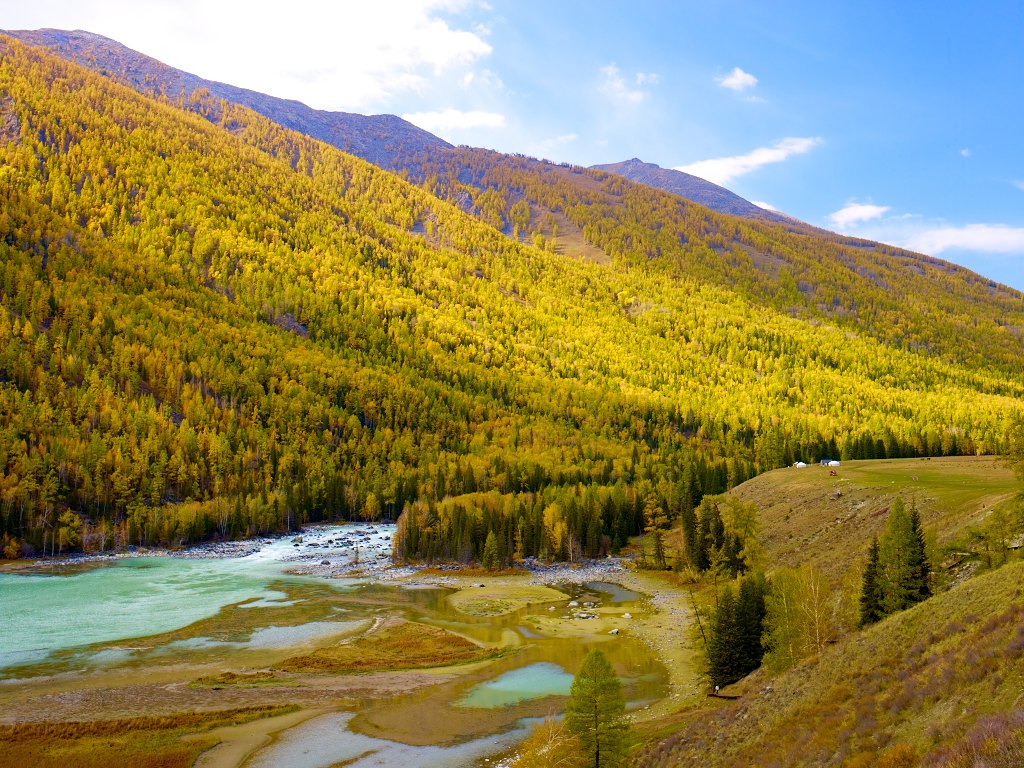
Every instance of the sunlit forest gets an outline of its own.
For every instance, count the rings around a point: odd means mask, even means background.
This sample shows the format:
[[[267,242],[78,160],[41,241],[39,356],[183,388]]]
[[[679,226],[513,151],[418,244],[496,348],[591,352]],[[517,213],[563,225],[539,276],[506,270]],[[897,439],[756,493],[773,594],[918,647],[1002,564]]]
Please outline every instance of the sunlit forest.
[[[1016,375],[1024,299],[950,264],[809,230],[731,218],[607,174],[466,149],[410,161],[405,180],[254,113],[196,92],[183,100],[154,100],[43,52],[0,37],[0,534],[8,556],[137,545],[179,546],[213,537],[255,536],[325,519],[402,519],[401,558],[480,560],[492,537],[491,557],[571,559],[614,551],[632,535],[666,528],[701,502],[763,471],[796,461],[999,452],[1024,390]]]

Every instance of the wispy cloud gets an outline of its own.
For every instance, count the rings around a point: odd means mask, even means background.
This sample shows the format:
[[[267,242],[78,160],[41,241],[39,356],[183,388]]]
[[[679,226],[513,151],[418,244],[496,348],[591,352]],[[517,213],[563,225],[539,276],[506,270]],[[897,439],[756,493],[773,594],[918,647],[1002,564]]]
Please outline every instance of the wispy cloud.
[[[1024,253],[1024,228],[1000,224],[970,224],[963,226],[946,226],[922,230],[907,237],[901,245],[915,251],[932,255],[936,255],[952,250],[1007,254],[1012,253]]]
[[[763,166],[782,162],[792,156],[805,153],[824,142],[820,137],[787,137],[770,146],[758,148],[743,155],[705,160],[674,168],[720,185],[726,185],[734,179],[757,170]]]
[[[1014,186],[1023,191],[1024,191],[1024,180],[1012,180],[1010,183]]]
[[[864,222],[878,219],[892,209],[888,206],[883,206],[872,204],[850,202],[845,206],[829,215],[828,218],[832,225],[844,230],[850,227]]]
[[[757,85],[758,78],[736,66],[729,74],[714,78],[720,86],[736,92],[742,92]]]
[[[433,111],[403,114],[404,119],[428,131],[439,133],[455,130],[461,130],[483,128],[500,128],[505,125],[506,119],[504,115],[500,113],[474,110],[470,111],[463,111],[455,109],[445,109]]]
[[[631,81],[625,77],[616,64],[612,63],[600,69],[600,73],[604,76],[599,90],[612,100],[622,104],[638,104],[644,101],[649,95],[649,91],[643,87],[658,84],[659,78],[658,73],[649,73],[639,72],[634,75]]]
[[[777,212],[778,210],[775,206],[763,201],[757,201],[751,200],[751,202],[758,207],[768,211]]]
[[[960,155],[965,158],[966,158],[970,157],[972,153],[970,149],[965,147],[960,150]]]
[[[468,88],[472,87],[481,88],[490,91],[498,91],[504,89],[504,84],[500,77],[490,69],[484,68],[478,72],[474,71],[470,71],[465,74],[462,79],[462,84],[463,88]]]

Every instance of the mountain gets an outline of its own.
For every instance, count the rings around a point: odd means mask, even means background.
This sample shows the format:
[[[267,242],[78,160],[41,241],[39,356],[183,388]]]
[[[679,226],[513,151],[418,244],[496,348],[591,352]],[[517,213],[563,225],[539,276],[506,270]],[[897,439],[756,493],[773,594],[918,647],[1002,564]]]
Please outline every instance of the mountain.
[[[453,148],[409,125],[414,134],[386,135],[382,124],[366,129],[377,117],[346,122],[348,133],[333,134],[328,142],[395,171],[522,243],[540,244],[557,254],[597,262],[621,271],[640,269],[718,286],[760,305],[806,320],[831,324],[848,333],[864,334],[896,348],[940,356],[956,364],[984,368],[995,366],[1005,375],[1018,371],[1024,351],[1024,295],[951,263],[877,243],[839,235],[755,207],[754,218],[725,214],[609,172],[547,163],[532,158],[464,147]],[[182,74],[102,37],[49,30],[21,34],[30,39],[56,41],[53,51],[105,74],[134,71],[125,61],[144,61],[146,75],[121,78],[145,94],[180,92]],[[222,123],[220,97],[200,87],[178,105]],[[744,208],[726,191],[695,179],[705,202],[721,201]],[[625,164],[652,179],[676,179],[674,172],[632,162]],[[254,104],[280,101],[234,88]],[[323,132],[306,131],[319,139]]]
[[[419,152],[432,152],[452,145],[394,115],[366,115],[313,109],[298,101],[279,98],[223,83],[207,80],[169,66],[107,38],[90,32],[42,29],[3,32],[29,44],[46,47],[63,57],[111,77],[147,95],[158,95],[179,103],[189,103],[197,92],[247,107],[286,127],[318,139],[384,168],[396,169],[398,157]]]
[[[751,219],[760,219],[784,223],[796,223],[793,218],[759,207],[727,189],[696,176],[680,171],[665,168],[634,158],[623,162],[590,166],[595,169],[618,175],[636,182],[657,188],[700,204],[714,211]]]
[[[1019,339],[1004,326],[1022,316],[1021,297],[938,262],[864,248],[895,295],[862,278],[842,298],[858,308],[840,326],[824,312],[789,311],[802,294],[791,266],[848,258],[853,276],[866,261],[856,248],[725,215],[607,173],[473,150],[444,150],[421,161],[432,176],[422,187],[232,103],[198,92],[179,108],[8,37],[0,37],[0,448],[0,531],[7,546],[96,548],[98,541],[182,543],[214,535],[249,535],[326,517],[392,516],[423,504],[427,544],[439,503],[455,522],[453,557],[476,558],[490,529],[509,553],[519,530],[527,555],[589,552],[641,530],[645,505],[662,505],[669,515],[796,456],[867,457],[1000,451],[1006,425],[1024,397],[1024,384],[1003,369],[1020,362]],[[899,345],[869,324],[884,321],[933,345]],[[838,289],[823,278],[806,295]],[[595,258],[566,258],[573,247]]]

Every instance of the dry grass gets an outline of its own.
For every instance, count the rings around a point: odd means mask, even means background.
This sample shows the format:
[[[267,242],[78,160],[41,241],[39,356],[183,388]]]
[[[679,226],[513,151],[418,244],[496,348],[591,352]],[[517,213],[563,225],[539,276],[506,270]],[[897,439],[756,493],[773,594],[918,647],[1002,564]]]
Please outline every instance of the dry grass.
[[[730,491],[744,501],[755,502],[760,510],[761,538],[768,567],[814,565],[835,585],[851,565],[859,567],[873,536],[880,534],[890,505],[897,494],[918,507],[925,527],[937,533],[939,545],[958,540],[969,527],[978,525],[995,506],[1011,504],[1021,488],[1010,470],[993,457],[948,457],[944,458],[844,462],[833,477],[825,467],[789,468],[772,471],[747,482]]]
[[[260,670],[249,673],[242,673],[226,672],[216,675],[203,676],[193,681],[189,687],[200,689],[205,688],[215,690],[231,687],[240,688],[290,684],[292,682],[268,670]]]
[[[474,662],[501,656],[506,651],[482,647],[463,637],[436,627],[408,621],[387,624],[377,630],[337,646],[320,649],[310,654],[290,658],[277,665],[277,669],[292,672],[358,673],[410,669],[424,669]]]
[[[937,757],[950,744],[978,742],[975,732],[986,718],[1020,708],[1024,677],[1024,563],[1016,562],[972,580],[831,646],[818,658],[809,659],[773,680],[758,672],[729,690],[742,696],[738,701],[678,715],[665,722],[663,730],[673,734],[643,749],[638,764],[642,766],[674,766],[700,762],[714,766],[801,766],[918,765],[922,758],[929,765],[947,765]],[[1007,752],[1019,746],[1020,724],[1007,723],[1001,732]]]
[[[504,615],[533,605],[549,603],[566,600],[567,596],[563,593],[546,586],[506,582],[474,587],[465,587],[449,596],[448,601],[458,611],[465,614],[484,617]]]
[[[265,706],[214,712],[188,712],[169,716],[80,722],[54,722],[26,723],[0,727],[0,765],[42,768],[177,768],[192,765],[200,753],[217,742],[212,738],[186,739],[182,737],[229,725],[236,725],[257,719],[285,714],[298,708],[283,706]]]

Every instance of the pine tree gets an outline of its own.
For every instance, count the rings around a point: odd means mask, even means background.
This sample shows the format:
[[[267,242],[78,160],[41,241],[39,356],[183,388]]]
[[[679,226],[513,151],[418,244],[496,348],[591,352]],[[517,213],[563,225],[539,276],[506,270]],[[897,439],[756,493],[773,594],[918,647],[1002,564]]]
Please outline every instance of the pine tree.
[[[927,555],[927,547],[917,508],[913,505],[910,512],[910,532],[908,562],[909,577],[908,586],[908,597],[912,603],[920,602],[931,596],[929,581],[931,568]]]
[[[708,675],[712,686],[722,686],[734,682],[743,676],[741,661],[741,642],[737,619],[737,598],[731,585],[725,587],[720,595],[717,608],[712,618],[707,650],[708,664]]]
[[[874,537],[868,555],[868,560],[863,574],[860,601],[859,626],[863,627],[876,622],[884,617],[882,587],[880,577],[880,554],[878,538]]]
[[[736,612],[737,633],[739,642],[739,671],[744,675],[760,667],[764,653],[762,638],[766,613],[765,597],[767,592],[767,582],[763,574],[757,573],[744,577],[740,584]]]
[[[901,498],[897,497],[893,502],[880,543],[880,570],[883,595],[883,608],[887,614],[902,610],[913,603],[912,596],[913,590],[910,559],[913,546],[910,517]]]
[[[498,547],[496,538],[493,529],[488,534],[486,539],[482,557],[482,566],[487,570],[494,570],[498,563]]]
[[[598,650],[593,650],[586,656],[571,686],[569,702],[566,709],[566,720],[570,731],[579,738],[591,768],[613,768],[623,762],[627,726],[624,716],[625,706],[620,683],[606,657]]]

